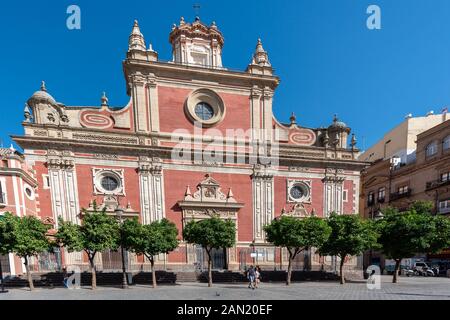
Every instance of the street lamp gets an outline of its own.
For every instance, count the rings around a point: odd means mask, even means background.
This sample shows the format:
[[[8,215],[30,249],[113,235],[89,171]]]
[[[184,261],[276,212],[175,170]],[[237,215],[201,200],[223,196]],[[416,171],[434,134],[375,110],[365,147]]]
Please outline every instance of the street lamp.
[[[4,280],[2,267],[1,263],[1,259],[0,261],[0,277],[1,285],[1,289],[0,293],[7,293],[8,291],[9,290],[5,290],[4,285]],[[5,217],[3,216],[4,215],[0,216],[0,220],[1,220]]]
[[[371,214],[371,218],[373,221],[377,221],[383,219],[384,217],[384,216],[380,210],[378,209],[375,213],[372,207]],[[369,261],[369,265],[372,265],[373,253],[373,248],[370,248],[370,254]]]
[[[252,247],[252,251],[251,255],[253,259],[253,266],[255,266],[255,257],[256,253],[255,248],[255,241],[254,239],[250,245],[251,249]]]
[[[390,139],[388,140],[384,143],[384,151],[383,160],[386,159],[386,152],[387,144],[389,144],[392,140]]]
[[[122,269],[123,277],[122,288],[124,289],[128,289],[128,285],[126,271],[125,257],[124,253],[123,242],[123,219],[124,209],[120,207],[120,205],[119,204],[115,210],[115,215],[119,218],[120,226],[120,245],[121,249]]]

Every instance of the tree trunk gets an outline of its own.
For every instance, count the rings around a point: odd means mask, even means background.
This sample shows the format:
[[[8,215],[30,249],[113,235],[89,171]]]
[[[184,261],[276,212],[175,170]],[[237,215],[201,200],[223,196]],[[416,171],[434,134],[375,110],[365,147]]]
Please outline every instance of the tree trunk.
[[[291,254],[289,256],[288,269],[286,283],[286,284],[288,287],[291,283],[292,266],[292,264],[293,258]]]
[[[395,266],[393,278],[393,281],[391,282],[396,283],[398,282],[398,273],[401,261],[401,259],[397,259],[396,258],[395,263],[396,261]]]
[[[152,276],[152,282],[153,288],[156,288],[157,287],[156,274],[154,266],[154,258],[153,256],[150,260],[151,264]]]
[[[4,282],[3,273],[1,261],[0,262],[0,276],[1,286],[0,288],[1,292],[5,292],[4,286]]]
[[[340,284],[345,284],[345,279],[343,271],[343,267],[345,262],[345,256],[343,257],[341,257],[340,266]]]
[[[30,272],[28,261],[28,257],[26,255],[24,258],[24,262],[26,270],[27,278],[29,285],[30,291],[34,290],[34,287],[31,273]]]
[[[95,255],[95,254],[91,257],[90,255],[89,258],[90,265],[91,277],[92,279],[91,284],[92,290],[95,290],[97,286],[96,285],[96,270],[94,261]]]
[[[208,257],[208,287],[212,287],[212,263],[210,251],[206,250]]]

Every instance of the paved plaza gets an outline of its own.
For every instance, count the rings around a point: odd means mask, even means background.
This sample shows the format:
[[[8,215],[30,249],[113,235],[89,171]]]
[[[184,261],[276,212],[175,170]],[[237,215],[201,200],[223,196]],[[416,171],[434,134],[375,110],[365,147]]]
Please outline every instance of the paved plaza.
[[[335,282],[304,282],[294,283],[288,287],[281,283],[264,283],[256,290],[248,289],[245,284],[214,284],[214,288],[208,288],[206,283],[184,283],[176,285],[162,285],[155,289],[149,286],[137,285],[125,290],[115,287],[100,287],[95,291],[85,287],[74,290],[59,288],[50,289],[46,288],[37,288],[32,292],[25,288],[15,289],[10,289],[8,293],[0,294],[0,300],[218,300],[293,300],[297,299],[314,300],[379,300],[450,300],[450,278],[444,278],[400,277],[400,281],[397,285],[391,284],[391,276],[382,276],[381,289],[368,290],[364,281],[349,283],[343,286]]]

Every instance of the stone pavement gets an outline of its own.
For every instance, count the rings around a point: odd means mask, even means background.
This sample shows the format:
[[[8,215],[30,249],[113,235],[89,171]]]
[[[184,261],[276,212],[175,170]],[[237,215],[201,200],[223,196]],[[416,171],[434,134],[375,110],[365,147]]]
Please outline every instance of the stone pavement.
[[[38,288],[31,292],[27,288],[15,289],[9,289],[8,293],[0,294],[0,300],[218,300],[293,300],[297,299],[314,300],[379,300],[450,300],[450,279],[442,277],[438,278],[420,277],[399,277],[399,283],[395,285],[391,283],[392,276],[382,276],[381,290],[368,290],[364,281],[349,283],[343,286],[335,282],[297,282],[288,287],[281,283],[262,283],[259,289],[253,290],[247,288],[245,284],[214,284],[213,288],[208,288],[206,283],[184,283],[177,285],[162,285],[155,289],[149,286],[137,285],[125,290],[115,287],[99,287],[95,292],[87,287],[76,290],[70,290],[62,288]]]

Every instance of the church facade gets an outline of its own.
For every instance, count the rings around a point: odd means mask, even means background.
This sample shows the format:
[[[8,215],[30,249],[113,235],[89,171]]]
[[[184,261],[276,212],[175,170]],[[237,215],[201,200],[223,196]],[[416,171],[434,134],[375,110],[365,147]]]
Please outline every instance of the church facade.
[[[217,269],[239,270],[254,262],[264,268],[285,268],[287,261],[287,253],[266,243],[263,227],[280,215],[327,217],[331,213],[356,214],[359,206],[360,171],[366,164],[356,159],[359,154],[354,136],[350,137],[350,128],[336,118],[327,127],[309,128],[298,124],[294,113],[287,124],[275,119],[273,98],[280,80],[274,73],[268,54],[259,39],[246,71],[227,70],[222,61],[223,36],[214,22],[208,25],[197,19],[190,24],[183,19],[171,29],[169,40],[174,54],[171,62],[160,61],[152,46],[147,46],[138,24],[134,23],[123,68],[129,102],[123,107],[111,107],[104,93],[100,106],[74,107],[57,102],[43,84],[28,100],[25,108],[24,135],[12,137],[24,150],[24,165],[35,183],[30,185],[36,195],[33,212],[56,230],[59,218],[76,223],[81,223],[81,209],[93,210],[94,202],[112,216],[120,205],[128,217],[136,217],[144,224],[164,218],[174,222],[179,230],[180,245],[174,252],[159,257],[158,264],[172,270],[191,270],[204,267],[203,249],[186,243],[182,239],[183,226],[188,222],[217,215],[224,219],[232,219],[236,224],[236,247],[215,250],[213,266]],[[334,264],[330,257],[321,258],[312,251],[300,258],[299,265],[313,269]],[[62,263],[84,266],[88,261],[81,253],[61,252]],[[129,266],[147,265],[143,258],[128,254]],[[107,269],[105,257],[112,253],[98,254],[99,269]]]

